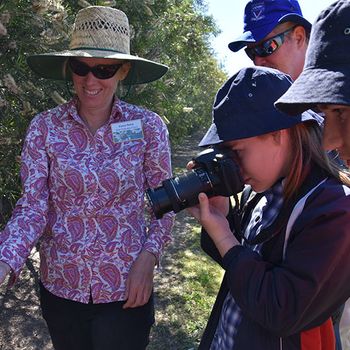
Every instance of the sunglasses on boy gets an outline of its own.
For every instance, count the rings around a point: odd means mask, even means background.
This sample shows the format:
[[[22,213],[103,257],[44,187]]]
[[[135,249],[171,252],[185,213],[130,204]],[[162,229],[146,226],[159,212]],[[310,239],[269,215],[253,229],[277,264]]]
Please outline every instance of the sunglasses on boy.
[[[254,60],[256,56],[261,57],[266,57],[270,55],[275,52],[275,51],[281,47],[285,40],[285,36],[295,28],[297,26],[293,26],[293,27],[266,40],[257,46],[245,48],[245,51],[249,58],[254,61]]]
[[[96,78],[101,79],[108,79],[113,77],[121,66],[123,65],[121,64],[115,64],[107,65],[101,64],[90,67],[85,63],[73,58],[69,58],[68,64],[70,68],[73,73],[79,76],[86,76],[90,71]]]

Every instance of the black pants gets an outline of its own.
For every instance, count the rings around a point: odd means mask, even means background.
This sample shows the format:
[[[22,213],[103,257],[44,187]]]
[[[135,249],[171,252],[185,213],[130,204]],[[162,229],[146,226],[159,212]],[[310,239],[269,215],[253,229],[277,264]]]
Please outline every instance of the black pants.
[[[144,306],[136,308],[122,309],[124,302],[115,302],[103,304],[85,304],[61,298],[54,295],[44,288],[40,282],[40,299],[43,316],[48,326],[53,345],[56,350],[144,350],[149,342],[150,329],[154,322],[154,309],[153,296],[151,296],[150,301]]]

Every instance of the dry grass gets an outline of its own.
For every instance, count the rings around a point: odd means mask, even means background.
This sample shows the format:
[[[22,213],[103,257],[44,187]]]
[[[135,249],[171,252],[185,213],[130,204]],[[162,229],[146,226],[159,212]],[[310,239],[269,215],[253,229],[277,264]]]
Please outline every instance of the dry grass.
[[[155,288],[156,304],[156,324],[152,331],[149,350],[158,350],[162,349],[173,350],[184,350],[197,348],[200,338],[205,326],[222,278],[222,270],[205,255],[199,247],[199,226],[184,212],[178,215],[174,231],[174,242],[165,255],[161,273],[156,278]]]

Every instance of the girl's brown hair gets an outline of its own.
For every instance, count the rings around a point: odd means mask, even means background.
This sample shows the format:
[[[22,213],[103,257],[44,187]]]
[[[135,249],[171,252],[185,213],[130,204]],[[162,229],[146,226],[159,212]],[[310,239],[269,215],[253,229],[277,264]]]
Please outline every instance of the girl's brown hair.
[[[291,161],[291,170],[285,180],[284,191],[284,198],[287,200],[291,198],[300,187],[312,164],[316,164],[330,176],[336,178],[344,184],[350,187],[350,180],[349,173],[339,167],[327,154],[324,150],[322,144],[322,129],[316,122],[308,122],[300,123],[289,129],[290,133],[291,142],[293,149],[293,157]]]

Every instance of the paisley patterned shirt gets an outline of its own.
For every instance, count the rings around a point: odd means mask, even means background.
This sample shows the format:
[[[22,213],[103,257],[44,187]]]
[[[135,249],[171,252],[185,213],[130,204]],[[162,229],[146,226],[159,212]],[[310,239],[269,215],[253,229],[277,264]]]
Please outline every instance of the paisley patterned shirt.
[[[144,195],[147,188],[159,186],[164,179],[171,177],[170,151],[167,128],[159,116],[152,112],[116,99],[108,123],[92,134],[79,116],[76,107],[77,100],[73,99],[69,102],[37,115],[30,124],[23,147],[21,173],[23,192],[5,229],[0,234],[0,260],[12,266],[12,283],[18,275],[33,247],[40,238],[41,276],[42,283],[51,292],[60,297],[85,303],[89,302],[90,292],[94,303],[104,303],[124,299],[125,283],[130,267],[143,248],[159,257],[165,245],[171,238],[170,232],[173,224],[173,214],[168,213],[158,221],[151,212],[146,216]],[[112,129],[126,121],[136,121],[141,127],[137,137],[113,138]]]

